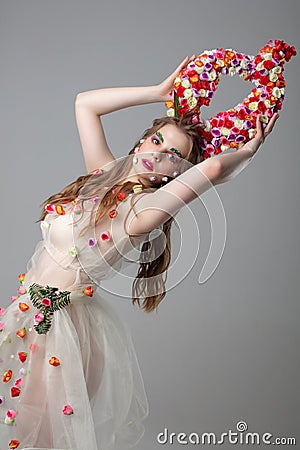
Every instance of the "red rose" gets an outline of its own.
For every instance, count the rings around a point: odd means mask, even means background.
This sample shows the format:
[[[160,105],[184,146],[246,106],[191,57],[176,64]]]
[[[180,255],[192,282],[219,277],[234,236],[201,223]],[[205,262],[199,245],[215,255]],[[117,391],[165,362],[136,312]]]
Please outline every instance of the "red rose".
[[[265,61],[264,61],[263,65],[266,69],[270,70],[271,69],[275,66],[275,63],[271,60],[267,60]]]
[[[177,94],[179,97],[183,97],[185,89],[183,86],[179,86],[177,90]]]
[[[26,361],[27,357],[27,352],[23,352],[25,351],[21,352],[18,352],[18,355],[21,362],[24,363]]]
[[[11,397],[17,397],[19,396],[21,391],[20,390],[18,387],[12,387],[11,390]]]

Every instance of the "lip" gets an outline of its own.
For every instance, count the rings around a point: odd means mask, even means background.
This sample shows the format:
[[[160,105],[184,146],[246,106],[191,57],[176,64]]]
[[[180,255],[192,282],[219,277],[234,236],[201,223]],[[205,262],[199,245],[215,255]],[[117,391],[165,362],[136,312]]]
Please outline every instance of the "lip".
[[[147,159],[144,159],[143,157],[142,162],[143,166],[149,170],[153,171],[153,165],[151,161]]]

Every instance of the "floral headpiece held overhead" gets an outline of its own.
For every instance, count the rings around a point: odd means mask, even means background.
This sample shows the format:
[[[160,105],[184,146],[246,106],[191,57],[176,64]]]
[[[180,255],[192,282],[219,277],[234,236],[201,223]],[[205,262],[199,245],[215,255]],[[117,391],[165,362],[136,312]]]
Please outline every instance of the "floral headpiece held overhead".
[[[200,109],[203,105],[208,106],[217,88],[222,74],[232,76],[236,74],[246,81],[250,81],[256,86],[244,100],[233,108],[219,113],[204,122],[205,128],[198,128],[201,136],[201,146],[204,158],[208,158],[231,148],[238,148],[239,144],[247,142],[254,137],[256,130],[256,119],[259,114],[263,114],[263,119],[266,124],[272,115],[281,109],[284,98],[286,83],[283,76],[284,64],[297,54],[294,46],[290,46],[282,40],[270,40],[259,52],[257,56],[250,56],[231,49],[217,49],[206,51],[191,62],[181,71],[176,79],[171,93],[173,100],[166,102],[168,116],[182,116],[193,110],[192,120],[196,123],[200,122]]]

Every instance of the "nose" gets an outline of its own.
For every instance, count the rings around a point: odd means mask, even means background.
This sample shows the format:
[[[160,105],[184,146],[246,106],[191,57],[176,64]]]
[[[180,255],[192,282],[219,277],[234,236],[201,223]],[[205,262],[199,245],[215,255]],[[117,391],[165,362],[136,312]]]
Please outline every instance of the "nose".
[[[160,162],[161,160],[161,154],[158,152],[154,152],[156,153],[152,153],[152,155],[153,159],[157,162]]]

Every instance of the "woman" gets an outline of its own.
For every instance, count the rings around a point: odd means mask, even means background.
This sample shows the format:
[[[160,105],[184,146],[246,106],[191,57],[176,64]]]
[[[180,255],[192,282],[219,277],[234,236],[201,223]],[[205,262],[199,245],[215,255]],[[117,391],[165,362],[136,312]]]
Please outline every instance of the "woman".
[[[79,178],[61,191],[45,200],[40,220],[43,239],[39,241],[27,267],[27,273],[19,276],[21,286],[8,309],[1,308],[0,364],[3,375],[0,396],[0,448],[34,448],[86,450],[125,449],[137,443],[145,432],[142,421],[148,414],[148,403],[134,348],[129,331],[108,303],[96,290],[103,280],[119,272],[128,252],[134,247],[142,246],[140,268],[133,286],[133,304],[144,298],[142,307],[148,312],[154,311],[165,296],[165,276],[170,260],[170,228],[176,212],[212,186],[230,180],[249,163],[266,136],[272,129],[278,115],[274,115],[265,129],[258,119],[256,137],[233,153],[220,155],[204,161],[200,152],[198,128],[190,119],[163,118],[155,120],[126,158],[116,162],[108,147],[99,116],[130,106],[168,100],[175,77],[190,60],[188,56],[167,79],[158,86],[104,89],[77,94],[76,102],[76,119],[88,174]],[[166,241],[154,239],[150,245],[150,233],[161,226]]]

